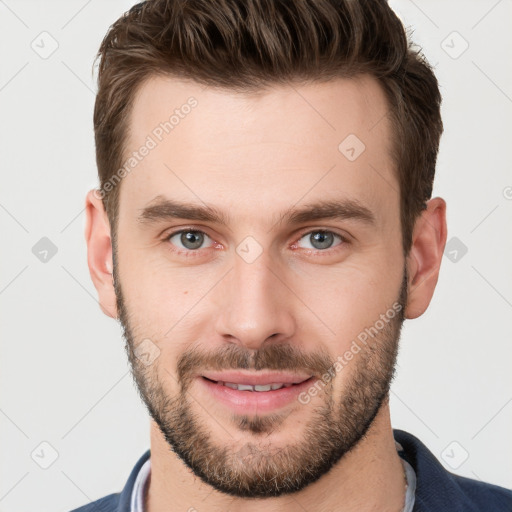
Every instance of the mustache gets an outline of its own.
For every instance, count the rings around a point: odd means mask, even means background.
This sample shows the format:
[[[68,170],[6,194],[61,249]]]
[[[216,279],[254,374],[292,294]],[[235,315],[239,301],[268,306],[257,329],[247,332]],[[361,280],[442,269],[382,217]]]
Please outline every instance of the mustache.
[[[288,344],[270,344],[257,350],[249,350],[239,345],[231,344],[214,350],[205,350],[191,349],[185,352],[178,358],[177,365],[178,378],[185,389],[193,378],[202,371],[208,370],[213,371],[252,370],[256,371],[267,370],[273,370],[306,373],[321,377],[334,364],[334,360],[323,350],[309,354],[302,353],[298,347]]]

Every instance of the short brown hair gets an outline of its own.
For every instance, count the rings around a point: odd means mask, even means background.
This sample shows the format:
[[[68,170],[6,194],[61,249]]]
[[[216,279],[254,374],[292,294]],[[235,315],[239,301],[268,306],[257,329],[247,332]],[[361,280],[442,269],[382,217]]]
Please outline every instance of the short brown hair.
[[[389,103],[389,116],[393,129],[393,146],[391,150],[400,187],[401,221],[404,255],[409,253],[415,221],[431,197],[439,142],[443,128],[440,112],[441,96],[436,78],[422,54],[409,43],[403,26],[385,0],[148,0],[135,5],[111,26],[99,49],[98,91],[94,112],[94,123],[97,163],[103,202],[115,237],[120,185],[103,189],[122,164],[132,103],[136,92],[147,78],[159,75],[190,79],[205,85],[241,91],[259,90],[274,84],[321,81],[364,74],[372,75],[381,84]]]

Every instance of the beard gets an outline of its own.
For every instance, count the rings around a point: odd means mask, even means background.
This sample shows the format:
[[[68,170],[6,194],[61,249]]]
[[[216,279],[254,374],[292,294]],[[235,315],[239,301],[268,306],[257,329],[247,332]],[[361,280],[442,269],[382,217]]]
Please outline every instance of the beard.
[[[311,419],[304,424],[302,437],[297,441],[280,448],[272,445],[270,435],[284,423],[288,415],[301,412],[296,406],[287,413],[255,415],[232,414],[231,422],[240,431],[246,432],[242,445],[233,442],[218,443],[206,421],[215,422],[226,430],[220,422],[201,406],[189,391],[195,377],[202,370],[275,370],[304,372],[320,377],[333,368],[335,361],[324,351],[304,355],[295,345],[269,344],[257,350],[249,350],[239,345],[229,344],[215,351],[204,352],[195,348],[181,354],[176,361],[177,378],[165,368],[159,369],[157,360],[147,367],[137,356],[135,350],[140,340],[134,338],[135,326],[130,324],[130,317],[117,273],[114,255],[114,281],[119,319],[124,331],[125,346],[131,366],[133,378],[143,401],[170,448],[202,482],[225,494],[242,498],[271,498],[300,491],[324,475],[364,438],[382,406],[388,398],[389,389],[394,376],[400,335],[407,298],[407,272],[404,266],[402,285],[396,302],[402,307],[354,357],[349,364],[351,372],[347,375],[343,387],[335,392],[333,385],[335,378],[328,382],[318,397],[307,405],[300,405],[312,409]],[[166,372],[166,381],[175,380],[178,390],[172,395],[167,391],[158,371]]]

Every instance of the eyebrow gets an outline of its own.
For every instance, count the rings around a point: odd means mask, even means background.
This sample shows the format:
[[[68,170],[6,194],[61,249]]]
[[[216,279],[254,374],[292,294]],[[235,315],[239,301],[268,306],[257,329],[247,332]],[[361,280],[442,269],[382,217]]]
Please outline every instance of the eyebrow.
[[[370,209],[354,199],[341,199],[339,200],[323,200],[297,208],[292,207],[286,210],[279,215],[280,220],[276,221],[275,224],[300,224],[305,222],[331,219],[336,220],[355,220],[371,226],[376,226],[376,217]],[[192,221],[202,221],[225,225],[229,225],[229,216],[214,207],[177,201],[158,195],[143,208],[137,219],[139,223],[149,224],[176,219],[186,219]]]

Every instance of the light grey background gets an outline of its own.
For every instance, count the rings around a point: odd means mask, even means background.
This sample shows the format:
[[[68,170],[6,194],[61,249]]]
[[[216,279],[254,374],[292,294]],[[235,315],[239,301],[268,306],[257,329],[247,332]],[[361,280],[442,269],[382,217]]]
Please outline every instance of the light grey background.
[[[91,72],[92,60],[108,27],[135,2],[90,0],[32,1],[0,0],[0,134],[2,185],[0,191],[1,240],[0,293],[1,334],[0,387],[0,512],[65,511],[122,488],[134,463],[149,446],[148,419],[131,380],[119,324],[101,314],[87,269],[84,236],[84,196],[97,183],[93,140],[92,115],[96,87]],[[512,77],[510,73],[512,1],[508,0],[455,1],[393,0],[392,4],[434,66],[442,87],[444,128],[434,194],[447,199],[450,253],[444,257],[437,289],[429,309],[420,319],[405,322],[397,378],[392,389],[392,426],[415,433],[447,467],[459,474],[511,487],[512,353],[512,167]],[[55,255],[48,251],[46,236],[58,250]]]

